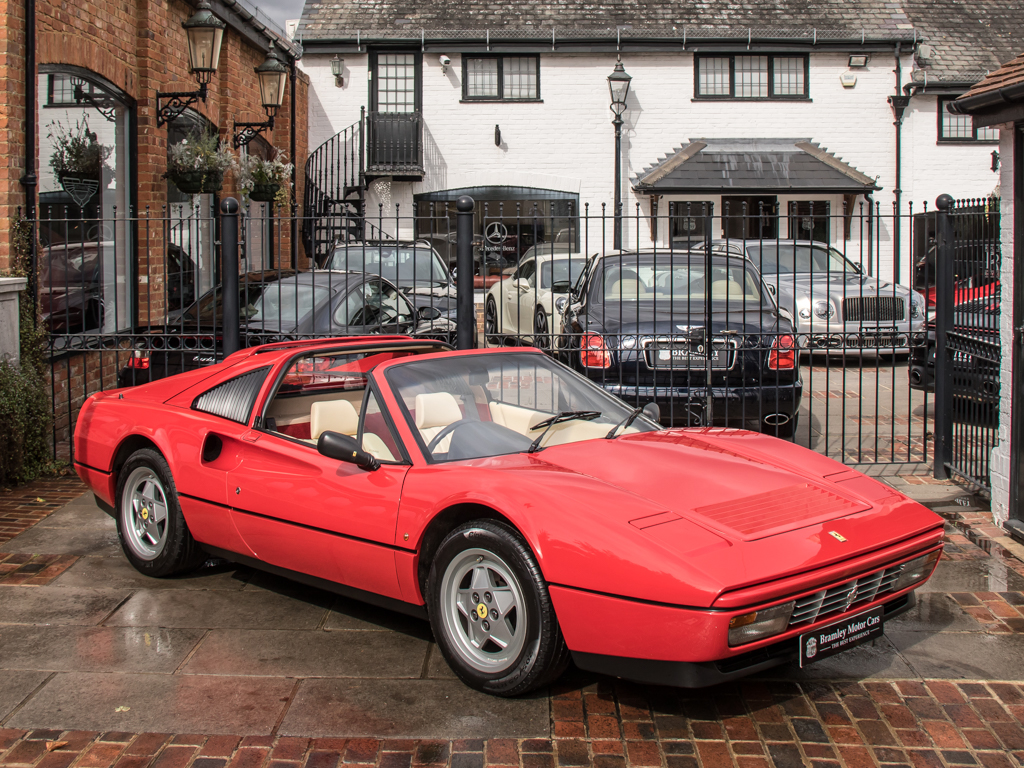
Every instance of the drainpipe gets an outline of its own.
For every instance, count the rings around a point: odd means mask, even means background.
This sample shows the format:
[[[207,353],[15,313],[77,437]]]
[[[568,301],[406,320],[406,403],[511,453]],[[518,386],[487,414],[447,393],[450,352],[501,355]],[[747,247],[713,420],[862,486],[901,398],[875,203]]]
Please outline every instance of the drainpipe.
[[[292,57],[290,71],[291,98],[290,103],[290,157],[293,166],[292,175],[292,204],[291,209],[292,213],[291,224],[291,269],[298,269],[298,249],[299,231],[297,213],[297,170],[298,160],[296,156],[297,147],[296,130],[296,116],[297,112],[296,105],[297,97],[296,88],[297,78],[295,57]]]
[[[28,281],[28,295],[33,309],[32,316],[36,317],[35,309],[38,295],[36,280],[37,271],[35,242],[36,238],[35,222],[36,216],[36,189],[38,181],[36,170],[36,42],[35,28],[36,8],[35,0],[26,0],[25,7],[25,154],[24,160],[25,172],[20,181],[26,191],[26,216],[32,223],[30,258]]]
[[[901,283],[901,197],[902,193],[901,184],[901,129],[905,111],[910,101],[910,96],[902,93],[901,82],[902,77],[901,64],[901,45],[897,44],[894,51],[895,65],[895,94],[887,98],[893,112],[895,132],[895,166],[893,251],[893,262],[894,282]]]

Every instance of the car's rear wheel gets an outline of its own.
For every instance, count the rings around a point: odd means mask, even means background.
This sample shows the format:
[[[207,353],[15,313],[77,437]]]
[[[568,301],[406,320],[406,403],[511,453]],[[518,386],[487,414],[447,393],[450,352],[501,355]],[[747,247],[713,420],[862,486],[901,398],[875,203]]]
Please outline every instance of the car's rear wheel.
[[[494,520],[479,520],[459,526],[447,536],[436,553],[427,582],[428,610],[435,639],[447,663],[463,682],[476,689],[499,696],[515,696],[547,684],[560,675],[567,665],[569,657],[542,574],[530,549],[514,530]]]
[[[154,449],[141,449],[132,454],[122,467],[118,477],[116,505],[118,534],[123,551],[131,564],[143,574],[155,577],[165,577],[197,566],[205,559],[201,549],[190,533],[180,507],[172,475],[164,458]]]

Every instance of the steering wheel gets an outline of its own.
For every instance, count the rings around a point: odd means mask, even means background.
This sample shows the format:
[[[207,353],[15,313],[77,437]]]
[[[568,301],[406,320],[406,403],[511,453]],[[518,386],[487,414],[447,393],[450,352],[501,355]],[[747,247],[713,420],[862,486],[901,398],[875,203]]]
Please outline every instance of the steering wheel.
[[[432,455],[435,449],[442,440],[456,429],[466,423],[476,421],[477,419],[462,418],[444,427],[427,445],[427,452]]]

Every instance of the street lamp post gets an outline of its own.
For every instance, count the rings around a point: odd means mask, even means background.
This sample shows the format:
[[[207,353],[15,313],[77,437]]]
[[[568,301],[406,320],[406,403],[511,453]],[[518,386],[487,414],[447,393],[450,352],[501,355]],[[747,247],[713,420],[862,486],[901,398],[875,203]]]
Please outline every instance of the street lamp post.
[[[611,98],[610,108],[614,114],[613,123],[615,130],[614,215],[613,245],[616,250],[622,249],[621,174],[621,131],[623,123],[622,115],[626,109],[626,101],[629,90],[631,78],[625,71],[620,57],[616,63],[613,73],[607,77]]]
[[[262,105],[268,116],[268,120],[260,123],[234,123],[235,134],[232,142],[236,148],[249,144],[260,132],[274,128],[274,118],[282,103],[289,71],[288,65],[282,58],[272,40],[269,51],[263,63],[254,68],[258,78]]]

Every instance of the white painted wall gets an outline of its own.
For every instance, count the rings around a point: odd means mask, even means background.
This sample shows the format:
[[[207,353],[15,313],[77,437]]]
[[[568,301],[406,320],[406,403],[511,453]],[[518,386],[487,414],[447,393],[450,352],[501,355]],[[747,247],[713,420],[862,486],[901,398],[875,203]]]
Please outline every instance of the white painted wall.
[[[367,199],[373,212],[382,194],[386,216],[394,214],[394,204],[411,213],[414,193],[482,185],[510,185],[547,188],[576,193],[594,212],[613,201],[614,139],[606,77],[614,69],[614,55],[541,53],[541,103],[461,103],[461,57],[450,50],[451,64],[444,73],[436,52],[423,55],[423,108],[427,173],[423,181],[376,185]],[[631,193],[629,178],[692,139],[706,138],[809,138],[878,182],[882,189],[873,196],[884,216],[891,217],[895,171],[893,115],[886,99],[896,86],[891,54],[873,54],[867,68],[856,69],[857,86],[844,89],[839,76],[849,71],[847,53],[811,54],[809,101],[694,101],[694,56],[688,53],[626,54],[622,62],[632,79],[623,135],[623,199],[628,213],[640,202],[642,213],[649,214],[648,201]],[[903,130],[903,200],[918,210],[945,191],[959,198],[989,195],[995,186],[995,175],[989,170],[992,145],[954,146],[937,144],[935,96],[916,96],[908,109]],[[311,149],[359,119],[359,107],[368,103],[366,55],[346,55],[345,86],[337,89],[330,68],[331,56],[309,53],[299,63],[311,78],[309,124]],[[877,274],[892,274],[892,219],[880,223],[881,259]],[[902,277],[909,279],[911,236],[909,224],[902,227]],[[650,230],[642,221],[639,234],[626,221],[624,242],[647,244]],[[855,256],[862,251],[856,222],[847,250]],[[910,56],[904,58],[902,83],[910,82]],[[833,214],[842,210],[842,197],[830,197]],[[779,196],[783,214],[789,199],[812,199],[806,196]],[[502,146],[494,146],[494,125],[501,125]],[[660,214],[667,217],[669,197],[660,203]],[[591,230],[591,241],[598,242],[602,233]],[[833,227],[833,237],[839,237],[842,228]],[[780,221],[780,236],[789,234]],[[662,239],[668,229],[659,225]]]

